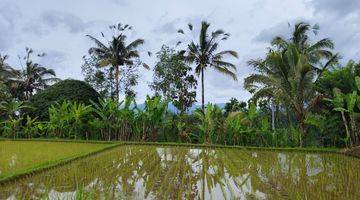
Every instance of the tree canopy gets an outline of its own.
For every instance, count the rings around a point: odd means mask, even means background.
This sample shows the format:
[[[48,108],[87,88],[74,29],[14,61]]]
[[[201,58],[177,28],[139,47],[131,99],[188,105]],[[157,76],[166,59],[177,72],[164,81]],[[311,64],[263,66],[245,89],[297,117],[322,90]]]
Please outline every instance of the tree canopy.
[[[48,110],[51,105],[55,103],[60,103],[67,100],[82,103],[89,105],[91,101],[98,102],[99,97],[100,97],[99,93],[95,90],[88,84],[82,81],[76,80],[67,79],[59,82],[36,94],[31,98],[29,104],[33,109],[30,109],[30,115],[42,119],[48,118]]]

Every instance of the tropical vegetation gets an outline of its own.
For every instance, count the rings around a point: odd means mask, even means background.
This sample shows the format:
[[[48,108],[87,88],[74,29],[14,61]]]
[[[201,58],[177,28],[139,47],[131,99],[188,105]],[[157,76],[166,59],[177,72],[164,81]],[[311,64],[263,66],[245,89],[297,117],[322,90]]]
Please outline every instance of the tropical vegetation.
[[[102,32],[101,39],[88,35],[94,45],[83,58],[82,71],[84,75],[84,81],[70,80],[59,81],[54,70],[41,64],[33,58],[34,50],[26,47],[25,66],[10,66],[7,62],[8,55],[2,54],[0,58],[0,137],[11,138],[55,138],[118,141],[135,141],[178,142],[271,147],[352,147],[360,144],[359,122],[360,104],[360,62],[353,61],[343,64],[338,53],[334,51],[335,44],[330,38],[318,38],[319,26],[302,22],[295,24],[289,37],[274,37],[262,58],[254,58],[248,61],[248,67],[254,72],[244,79],[244,88],[253,95],[246,103],[232,97],[225,105],[209,103],[205,105],[205,71],[210,67],[236,81],[238,76],[236,69],[242,69],[236,66],[238,55],[234,50],[220,50],[220,45],[230,38],[230,34],[220,29],[210,30],[210,23],[202,22],[199,29],[191,24],[188,25],[189,35],[181,28],[178,32],[185,36],[176,46],[164,45],[156,54],[156,64],[151,68],[142,60],[140,47],[145,43],[143,39],[128,40],[128,34],[133,28],[129,25],[118,24],[109,27],[114,34],[108,40]],[[144,103],[136,102],[136,93],[134,89],[140,76],[139,65],[153,70],[153,81],[148,84],[154,94],[148,94]],[[201,85],[201,107],[196,103],[198,80]],[[198,38],[188,40],[193,34]],[[151,52],[144,52],[151,57]],[[46,54],[39,53],[40,58]]]

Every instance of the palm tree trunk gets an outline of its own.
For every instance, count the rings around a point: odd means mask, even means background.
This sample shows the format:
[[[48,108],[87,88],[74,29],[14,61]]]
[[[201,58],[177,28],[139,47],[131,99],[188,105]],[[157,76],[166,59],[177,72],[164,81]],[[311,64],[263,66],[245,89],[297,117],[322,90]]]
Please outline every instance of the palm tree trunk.
[[[203,113],[205,113],[204,98],[204,68],[202,68],[201,71],[201,80],[202,94],[202,109]]]
[[[115,73],[116,89],[115,87],[116,99],[118,102],[119,98],[119,66],[116,66],[115,69],[116,70]]]
[[[298,127],[300,131],[299,139],[300,141],[299,140],[300,144],[300,147],[303,147],[303,139],[306,133],[304,119],[305,114],[303,113],[297,113],[296,115],[297,119]]]
[[[109,74],[110,86],[110,96],[113,101],[114,99],[114,84],[113,86],[114,82],[113,68],[112,66],[109,70]]]
[[[273,101],[271,104],[271,123],[272,131],[275,131],[275,106]]]
[[[288,124],[286,125],[288,125],[289,135],[292,139],[293,138],[292,129],[292,124],[290,111],[288,107],[286,105],[286,110],[287,120]]]

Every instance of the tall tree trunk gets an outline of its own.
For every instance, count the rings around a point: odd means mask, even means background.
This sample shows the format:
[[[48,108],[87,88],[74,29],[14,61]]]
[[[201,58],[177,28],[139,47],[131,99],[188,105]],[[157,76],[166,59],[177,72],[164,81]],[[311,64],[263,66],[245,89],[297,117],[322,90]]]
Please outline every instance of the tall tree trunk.
[[[303,139],[306,133],[304,119],[305,118],[305,114],[301,112],[298,112],[296,115],[298,126],[298,127],[300,131],[300,138],[299,136],[300,143],[300,147],[303,147]]]
[[[299,122],[300,136],[300,147],[303,147],[303,138],[305,134],[305,131],[304,122],[302,121]]]
[[[351,140],[350,135],[348,124],[344,113],[345,112],[341,111],[342,118],[345,128],[348,142],[350,142],[350,146],[351,146],[353,145]]]
[[[205,109],[204,100],[205,96],[204,98],[204,68],[202,68],[201,71],[201,80],[202,94],[202,109],[203,113],[205,113]]]
[[[275,106],[273,102],[271,102],[271,119],[272,131],[275,131]]]
[[[109,71],[110,88],[110,95],[112,100],[116,99],[114,97],[114,84],[113,86],[114,82],[114,78],[115,80],[113,72],[113,67],[111,67]]]
[[[115,87],[116,98],[115,98],[118,102],[119,98],[119,66],[116,66],[115,68],[116,72],[115,70],[116,88]]]
[[[286,108],[286,112],[288,125],[289,133],[291,137],[293,137],[292,130],[292,123],[291,118],[290,111],[288,107],[289,106],[285,106]]]

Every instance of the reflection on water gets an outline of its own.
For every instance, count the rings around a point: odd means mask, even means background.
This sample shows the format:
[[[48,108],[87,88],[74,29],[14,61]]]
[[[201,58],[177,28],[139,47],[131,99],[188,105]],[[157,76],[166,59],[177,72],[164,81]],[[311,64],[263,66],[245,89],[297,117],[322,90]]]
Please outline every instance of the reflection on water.
[[[231,149],[193,149],[181,147],[167,147],[161,148],[150,146],[123,146],[112,150],[45,172],[0,187],[0,199],[34,199],[38,198],[61,199],[74,199],[78,198],[89,199],[223,199],[360,199],[360,176],[359,172],[360,160],[333,154],[284,153],[263,151],[250,151]]]

